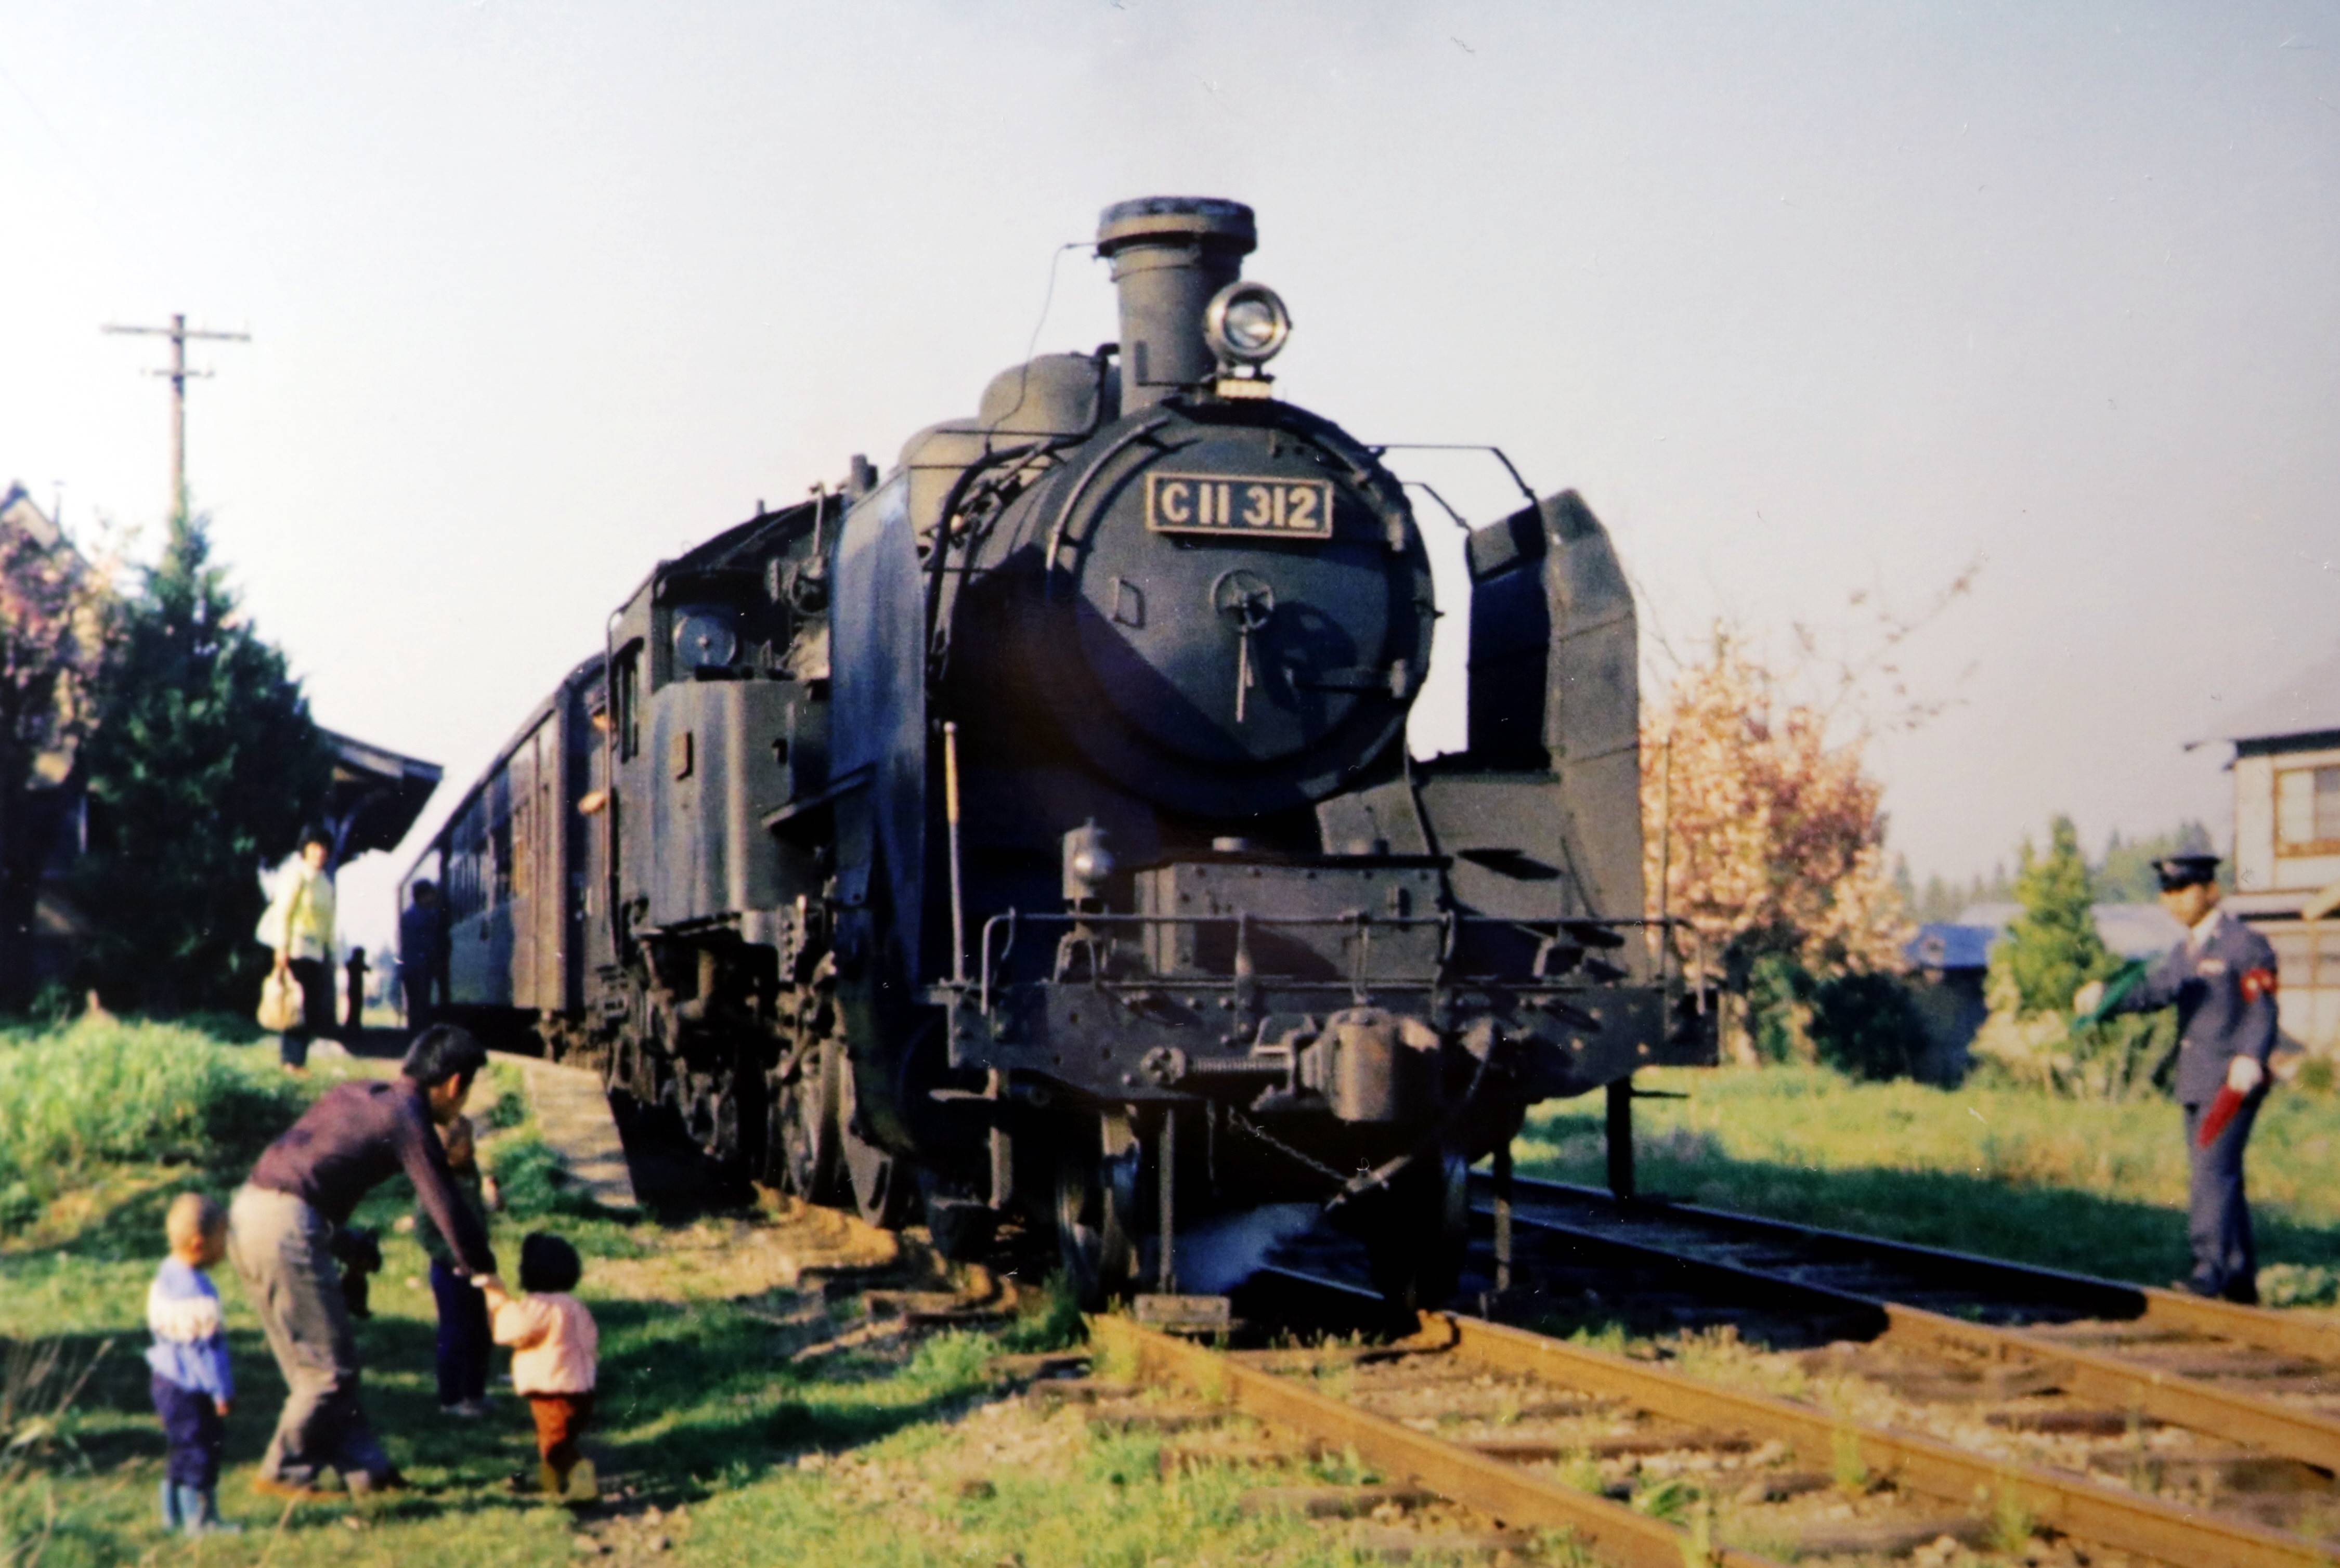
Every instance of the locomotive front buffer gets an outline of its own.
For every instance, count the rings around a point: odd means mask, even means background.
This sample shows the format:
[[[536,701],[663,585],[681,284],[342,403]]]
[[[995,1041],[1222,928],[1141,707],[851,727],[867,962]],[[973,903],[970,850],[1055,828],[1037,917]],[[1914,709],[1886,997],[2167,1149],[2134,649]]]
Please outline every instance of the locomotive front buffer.
[[[948,1012],[949,1067],[985,1074],[986,1091],[936,1094],[990,1120],[1002,1145],[1036,1116],[1086,1103],[1100,1108],[1106,1154],[1119,1146],[1134,1178],[1143,1152],[1157,1191],[1151,1282],[1166,1295],[1178,1286],[1168,1247],[1178,1188],[1248,1192],[1255,1201],[1304,1193],[1337,1210],[1369,1193],[1418,1224],[1413,1209],[1458,1204],[1467,1166],[1492,1152],[1502,1171],[1528,1103],[1610,1088],[1613,1177],[1630,1189],[1630,1078],[1638,1067],[1712,1064],[1715,1024],[1705,997],[1671,968],[1656,919],[1593,918],[1542,922],[1490,918],[1448,907],[1450,858],[1385,853],[1277,857],[1225,839],[1208,856],[1122,870],[1105,832],[1091,823],[1064,836],[1064,907],[994,913],[972,934],[970,972],[931,993]],[[988,1207],[1007,1207],[1013,1163],[1000,1158]],[[1015,978],[1035,955],[1046,957],[1047,978]],[[1137,1197],[1130,1179],[1104,1206],[1126,1208]]]

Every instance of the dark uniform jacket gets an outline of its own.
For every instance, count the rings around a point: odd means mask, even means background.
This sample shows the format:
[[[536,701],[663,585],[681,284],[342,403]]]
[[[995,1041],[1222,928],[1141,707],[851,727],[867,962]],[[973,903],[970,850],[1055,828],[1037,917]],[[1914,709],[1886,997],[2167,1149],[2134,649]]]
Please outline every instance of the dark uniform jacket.
[[[2248,1054],[2266,1067],[2277,1039],[2276,958],[2267,939],[2230,914],[2221,911],[2214,933],[2198,956],[2183,938],[2111,1011],[2146,1011],[2174,1006],[2178,1011],[2180,1047],[2174,1093],[2182,1104],[2207,1104],[2224,1085],[2231,1058]]]
[[[448,988],[449,947],[445,905],[411,903],[400,913],[399,960],[402,976],[420,996],[445,997]]]

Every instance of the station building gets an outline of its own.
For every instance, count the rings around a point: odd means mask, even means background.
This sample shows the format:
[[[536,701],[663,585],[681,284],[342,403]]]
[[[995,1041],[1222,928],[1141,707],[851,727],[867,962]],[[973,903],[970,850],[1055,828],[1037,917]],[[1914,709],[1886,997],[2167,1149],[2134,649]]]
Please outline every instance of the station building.
[[[2302,674],[2267,699],[2238,714],[2204,741],[2233,744],[2235,891],[2226,905],[2267,937],[2280,961],[2278,998],[2284,1032],[2314,1053],[2340,1057],[2340,651]]]

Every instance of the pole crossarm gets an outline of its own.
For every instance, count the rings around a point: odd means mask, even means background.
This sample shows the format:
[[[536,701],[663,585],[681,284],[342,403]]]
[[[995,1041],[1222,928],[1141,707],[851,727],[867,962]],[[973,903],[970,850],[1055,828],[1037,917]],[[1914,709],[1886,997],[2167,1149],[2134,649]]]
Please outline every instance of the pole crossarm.
[[[184,314],[174,314],[170,326],[106,323],[100,328],[104,333],[118,335],[154,335],[170,340],[174,360],[168,368],[145,372],[171,382],[173,398],[172,494],[174,516],[185,514],[188,499],[185,471],[185,382],[190,379],[208,379],[215,373],[208,370],[190,370],[186,363],[186,344],[190,340],[245,342],[252,341],[249,333],[186,327]]]

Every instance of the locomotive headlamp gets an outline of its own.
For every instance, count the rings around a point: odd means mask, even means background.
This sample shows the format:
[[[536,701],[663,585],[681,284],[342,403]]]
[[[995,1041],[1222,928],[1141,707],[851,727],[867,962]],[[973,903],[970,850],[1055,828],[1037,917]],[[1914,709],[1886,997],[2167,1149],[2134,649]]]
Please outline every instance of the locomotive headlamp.
[[[1205,338],[1213,351],[1225,363],[1258,366],[1272,359],[1285,343],[1291,330],[1291,317],[1281,298],[1271,289],[1257,283],[1239,281],[1222,289],[1206,305],[1204,323]]]
[[[700,606],[678,611],[671,632],[676,662],[686,670],[729,665],[738,652],[738,638],[729,615],[721,608]]]

